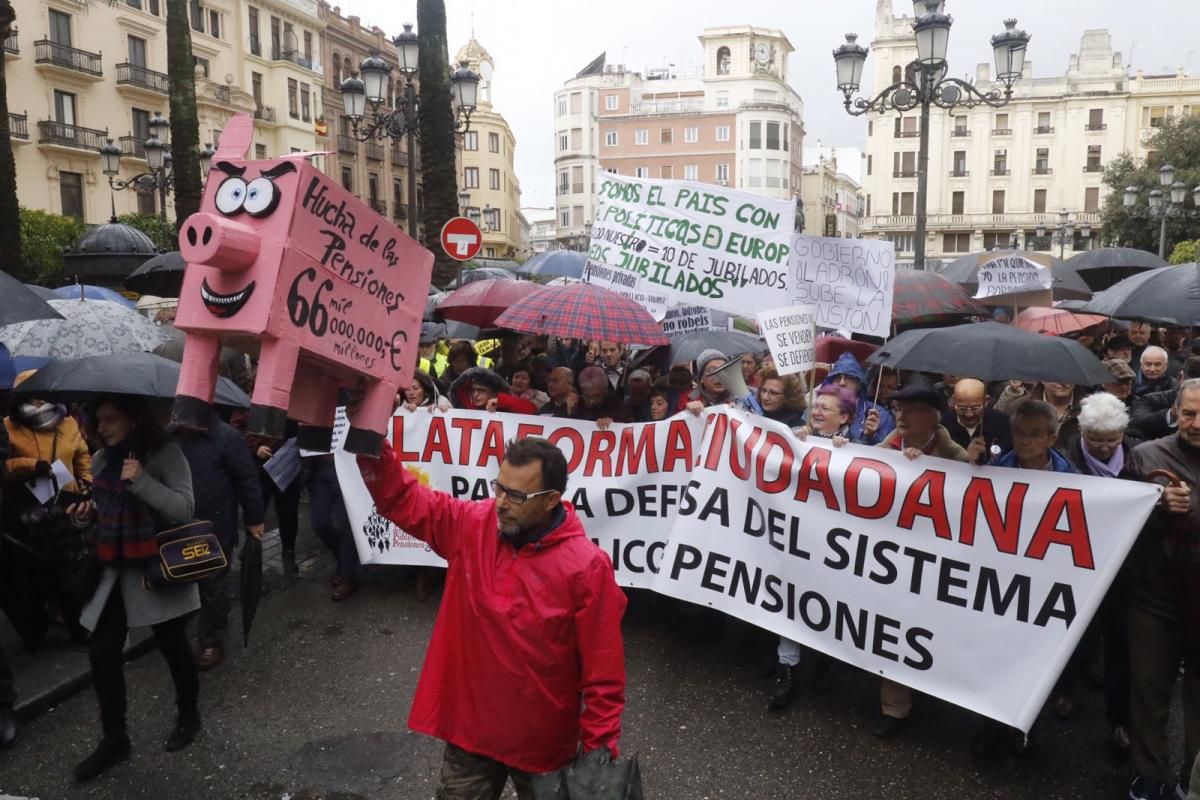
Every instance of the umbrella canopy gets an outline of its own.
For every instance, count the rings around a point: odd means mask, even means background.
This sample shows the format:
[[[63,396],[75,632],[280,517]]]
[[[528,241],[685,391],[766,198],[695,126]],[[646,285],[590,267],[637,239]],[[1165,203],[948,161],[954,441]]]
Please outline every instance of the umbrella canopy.
[[[242,549],[240,573],[240,600],[242,620],[243,642],[244,647],[248,646],[250,630],[258,607],[262,592],[263,574],[262,542],[253,536],[247,536]]]
[[[1083,312],[1133,320],[1143,320],[1167,325],[1190,326],[1200,324],[1200,261],[1187,264],[1159,268],[1134,275],[1097,294],[1088,302],[1075,309]]]
[[[166,340],[166,332],[135,310],[112,302],[92,300],[51,300],[46,303],[62,318],[7,325],[0,329],[0,341],[6,344],[14,356],[37,356],[49,358],[81,358],[87,356],[151,351]]]
[[[474,282],[488,280],[504,280],[513,281],[517,280],[516,274],[506,269],[497,267],[477,267],[461,269],[459,277],[444,287],[446,292],[450,292]]]
[[[1092,293],[1087,284],[1079,274],[1073,270],[1064,269],[1062,261],[1051,256],[1027,251],[1002,251],[1006,255],[1015,255],[1037,263],[1049,264],[1053,277],[1052,291],[1054,299],[1089,299]],[[981,262],[996,256],[996,251],[969,254],[959,258],[944,267],[939,274],[951,281],[965,287],[972,296],[978,288],[977,273]],[[1001,300],[1004,296],[999,296],[995,300]]]
[[[815,343],[815,358],[818,363],[827,364],[833,364],[843,353],[848,352],[852,353],[858,361],[863,362],[878,349],[878,345],[866,342],[862,342],[835,336],[818,336]]]
[[[1107,318],[1099,315],[1081,314],[1060,308],[1029,308],[1017,314],[1016,325],[1020,328],[1030,332],[1060,336],[1080,331],[1107,322]]]
[[[898,326],[944,322],[963,319],[972,316],[985,316],[988,312],[983,306],[969,296],[962,287],[938,273],[913,270],[902,270],[895,273],[892,322]]]
[[[670,340],[669,361],[670,365],[694,361],[706,350],[714,349],[731,358],[748,352],[761,354],[767,351],[767,346],[761,337],[740,331],[702,330],[675,337]]]
[[[17,395],[45,396],[71,400],[84,399],[99,394],[121,394],[169,400],[174,400],[180,369],[179,363],[153,353],[122,353],[74,359],[52,360],[14,390]],[[216,404],[232,408],[249,408],[250,397],[228,378],[221,377],[218,381],[215,397]]]
[[[1101,291],[1132,275],[1166,266],[1168,262],[1153,253],[1133,248],[1109,247],[1082,252],[1067,260],[1064,266],[1080,275],[1093,291]]]
[[[576,338],[645,345],[666,344],[668,340],[658,323],[646,309],[635,301],[610,290],[590,284],[581,283],[567,286],[544,288],[514,304],[495,320],[495,326],[530,333],[544,333],[565,338]]]
[[[582,252],[567,250],[551,250],[533,257],[518,268],[519,273],[532,276],[553,277],[581,278],[587,262],[587,254]]]
[[[52,291],[58,299],[78,300],[83,299],[104,301],[116,303],[127,308],[134,308],[136,304],[132,300],[109,288],[95,285],[81,284],[62,286]]]
[[[143,294],[150,294],[168,297],[178,297],[181,290],[186,264],[178,250],[154,256],[133,271],[123,282],[124,288]]]
[[[1048,381],[1090,386],[1111,382],[1112,375],[1099,359],[1079,343],[1069,339],[1042,335],[993,322],[983,322],[941,328],[909,330],[886,342],[867,362],[895,369],[951,374],[973,377],[983,381],[1002,380]]]
[[[61,315],[37,292],[6,273],[0,270],[0,325],[5,326],[38,320],[61,319]],[[0,339],[11,347],[11,341]]]
[[[34,284],[23,284],[27,289],[39,298],[43,300],[52,300],[63,299],[54,290]]]
[[[437,312],[444,319],[462,322],[481,328],[496,327],[497,318],[517,302],[543,290],[537,284],[506,279],[494,279],[473,282],[455,290],[438,305]]]
[[[448,293],[437,291],[427,295],[427,300],[423,317],[424,320],[432,320],[434,312],[440,303],[444,301],[449,295]]]

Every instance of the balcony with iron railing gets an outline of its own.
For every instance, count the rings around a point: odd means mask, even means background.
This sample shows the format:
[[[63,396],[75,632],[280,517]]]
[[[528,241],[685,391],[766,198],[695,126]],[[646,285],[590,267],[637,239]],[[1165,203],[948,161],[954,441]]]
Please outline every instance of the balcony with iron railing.
[[[232,102],[232,94],[231,87],[227,85],[215,85],[213,88],[214,97],[218,103],[228,104]]]
[[[146,159],[145,146],[145,139],[133,136],[121,136],[119,142],[122,156],[141,159]]]
[[[1034,135],[1040,135],[1053,134],[1056,129],[1052,126],[1037,126],[1034,130]]]
[[[1098,162],[1093,162],[1084,165],[1083,170],[1084,173],[1100,173],[1104,171],[1104,168],[1102,164]]]
[[[893,178],[912,178],[917,176],[917,173],[915,169],[911,170],[900,170],[893,170]]]
[[[1103,123],[1093,124],[1089,123],[1085,125],[1085,131],[1092,132],[1099,131],[1103,131],[1107,129],[1107,124]]]
[[[3,48],[6,55],[19,55],[20,51],[18,37],[18,30],[14,28],[9,33],[4,40]]]
[[[1053,169],[1046,166],[1035,166],[1032,171],[1032,174],[1037,175],[1049,175],[1053,174]]]
[[[396,167],[407,167],[408,161],[408,152],[394,147],[391,151],[391,164]]]
[[[920,135],[920,130],[894,130],[894,138],[918,138]]]
[[[377,198],[373,198],[368,200],[368,205],[377,213],[386,217],[387,213],[387,201]]]
[[[404,203],[394,202],[393,205],[392,219],[400,221],[408,219],[408,205]]]
[[[53,42],[49,40],[39,40],[34,43],[35,49],[35,64],[62,69],[84,74],[97,79],[102,77],[102,59],[100,53],[93,53]]]
[[[951,136],[957,138],[970,137],[970,130],[965,128],[961,129],[957,128],[951,131]]]
[[[1012,136],[1012,128],[995,128],[990,132],[995,136]]]
[[[318,71],[312,58],[304,55],[299,51],[291,49],[279,49],[272,52],[272,60],[279,61],[287,61],[308,70],[316,72]]]
[[[12,138],[25,140],[29,140],[28,123],[28,114],[17,114],[9,112],[9,131]]]
[[[98,156],[100,147],[104,145],[107,135],[106,131],[91,129],[50,120],[40,120],[38,124],[39,135],[38,144],[52,145],[93,151]]]
[[[369,160],[378,161],[382,161],[384,157],[384,149],[382,145],[374,142],[369,142],[366,146],[366,156]]]
[[[970,173],[968,169],[962,168],[954,168],[949,172],[950,177],[969,177]]]
[[[1010,175],[1011,173],[1009,169],[1005,167],[997,167],[990,170],[990,175],[994,177],[1005,177]]]
[[[165,95],[169,94],[169,79],[166,73],[158,72],[139,65],[127,63],[116,64],[118,86],[130,86]]]
[[[259,121],[274,124],[277,120],[275,107],[261,104],[256,107],[254,114],[254,118]]]
[[[339,152],[353,155],[357,155],[357,146],[358,142],[352,136],[345,134],[339,134],[337,137],[337,144]]]

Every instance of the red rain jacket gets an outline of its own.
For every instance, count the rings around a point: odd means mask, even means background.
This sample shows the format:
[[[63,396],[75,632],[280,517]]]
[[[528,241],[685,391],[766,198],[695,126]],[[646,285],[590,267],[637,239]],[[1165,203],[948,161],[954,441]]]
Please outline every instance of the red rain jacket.
[[[449,565],[443,597],[408,722],[410,728],[524,771],[538,773],[559,770],[577,755],[607,745],[616,758],[625,696],[625,674],[621,622],[627,599],[616,583],[610,558],[589,539],[572,505],[564,501],[566,520],[538,542],[516,550],[499,534],[493,500],[463,501],[421,485],[389,446],[379,460],[359,459],[378,512],[433,548]]]

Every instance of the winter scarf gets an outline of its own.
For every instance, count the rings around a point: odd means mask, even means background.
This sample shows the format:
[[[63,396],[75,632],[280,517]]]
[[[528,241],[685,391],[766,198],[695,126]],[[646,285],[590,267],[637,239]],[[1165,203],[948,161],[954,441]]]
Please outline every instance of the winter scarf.
[[[152,510],[129,490],[130,482],[120,477],[124,461],[130,457],[145,458],[140,437],[134,432],[119,444],[106,448],[104,468],[93,477],[92,494],[96,509],[95,545],[97,558],[103,562],[135,561],[153,557],[158,551],[156,536],[161,526]]]
[[[1118,477],[1124,466],[1124,446],[1117,447],[1110,459],[1106,462],[1100,460],[1090,453],[1085,442],[1081,441],[1080,446],[1087,468],[1094,476],[1114,478]]]
[[[67,410],[65,406],[46,402],[38,403],[27,402],[19,404],[15,418],[22,426],[39,431],[53,430],[66,417]]]

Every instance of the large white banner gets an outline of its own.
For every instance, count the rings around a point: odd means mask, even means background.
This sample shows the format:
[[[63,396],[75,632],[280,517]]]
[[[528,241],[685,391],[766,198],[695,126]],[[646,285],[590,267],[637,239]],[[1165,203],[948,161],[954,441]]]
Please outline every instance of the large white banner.
[[[697,305],[752,317],[760,309],[785,304],[788,281],[788,261],[795,220],[795,206],[792,200],[778,200],[718,186],[684,181],[641,179],[602,172],[598,174],[598,197],[585,280],[627,294],[635,293],[654,299],[646,306],[656,314],[664,297],[668,304]]]
[[[592,423],[470,412],[404,414],[396,418],[392,441],[424,483],[464,499],[485,499],[510,437],[546,436],[563,450],[571,469],[567,493],[593,539],[611,555],[619,582],[709,606],[873,672],[1027,731],[1160,494],[1154,484],[967,465],[931,457],[910,461],[896,451],[851,445],[836,450],[825,440],[798,441],[786,428],[766,419],[723,408],[700,418],[684,415],[666,421],[599,430]],[[364,563],[437,563],[432,554],[375,514],[352,455],[339,452],[336,463]]]
[[[795,305],[811,305],[817,308],[817,327],[827,329],[839,329],[884,338],[890,335],[894,291],[895,261],[894,245],[888,241],[878,240],[833,238],[799,235],[793,238],[790,262],[793,281],[790,291],[790,302]]]

